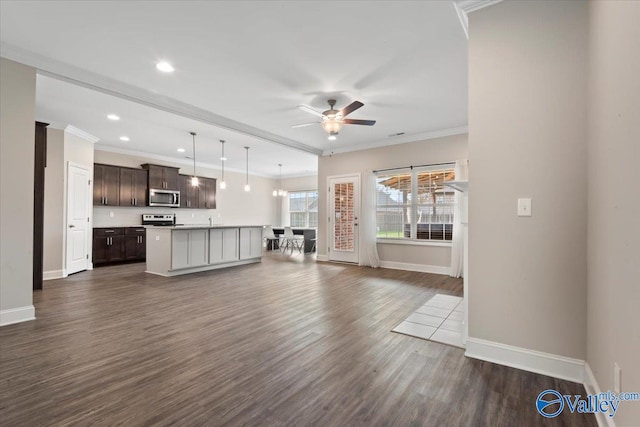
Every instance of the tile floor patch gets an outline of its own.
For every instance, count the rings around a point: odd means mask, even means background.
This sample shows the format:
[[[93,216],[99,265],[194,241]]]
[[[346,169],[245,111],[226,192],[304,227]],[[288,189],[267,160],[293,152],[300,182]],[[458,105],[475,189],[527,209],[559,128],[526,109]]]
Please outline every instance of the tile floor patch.
[[[464,319],[462,298],[443,294],[437,294],[420,307],[405,320],[397,326],[392,331],[419,338],[463,348],[462,340],[463,318]]]

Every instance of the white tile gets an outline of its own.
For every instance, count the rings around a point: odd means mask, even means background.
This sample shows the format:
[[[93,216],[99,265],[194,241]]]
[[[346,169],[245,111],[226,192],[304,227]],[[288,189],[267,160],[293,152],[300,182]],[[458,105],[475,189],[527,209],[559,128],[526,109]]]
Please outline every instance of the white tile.
[[[462,333],[458,332],[451,331],[443,329],[438,329],[430,338],[431,342],[432,341],[443,343],[458,347],[463,348],[462,339]]]
[[[436,328],[428,326],[410,322],[404,321],[395,328],[394,327],[393,331],[412,336],[425,339],[429,339],[432,334],[436,331]]]
[[[421,324],[434,327],[438,327],[444,320],[442,317],[438,317],[419,313],[412,313],[405,321]]]
[[[454,311],[447,317],[447,319],[460,321],[461,323],[464,319],[464,312]]]
[[[452,331],[461,332],[462,330],[462,321],[458,320],[446,319],[440,326],[441,329],[444,329]]]
[[[445,301],[454,301],[459,302],[463,299],[460,297],[449,295],[441,294],[437,294],[431,298],[434,300]]]
[[[453,309],[458,305],[458,301],[451,300],[431,299],[424,304],[424,306],[436,307],[441,308],[452,310]]]
[[[417,313],[433,316],[445,318],[452,312],[450,311],[452,310],[435,307],[427,306],[422,306],[415,311]]]

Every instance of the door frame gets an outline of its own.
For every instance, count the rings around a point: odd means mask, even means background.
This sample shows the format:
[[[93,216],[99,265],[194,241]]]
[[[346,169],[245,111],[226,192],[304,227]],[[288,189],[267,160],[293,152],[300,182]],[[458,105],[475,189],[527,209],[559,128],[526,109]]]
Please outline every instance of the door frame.
[[[93,270],[92,254],[93,216],[93,187],[94,183],[93,176],[93,166],[89,167],[86,165],[70,161],[67,161],[65,166],[64,181],[63,225],[62,233],[63,241],[63,245],[62,249],[63,253],[63,278],[68,277],[67,261],[67,240],[68,218],[68,204],[69,182],[69,170],[71,166],[86,170],[89,176],[89,188],[88,192],[89,196],[87,202],[87,212],[89,220],[87,224],[88,231],[87,234],[87,251],[90,256],[87,263],[87,271]]]
[[[358,192],[358,196],[355,205],[357,208],[358,216],[360,217],[362,213],[361,211],[362,199],[362,177],[360,172],[355,172],[343,174],[327,176],[326,180],[327,194],[327,202],[326,206],[328,217],[326,239],[328,249],[327,254],[327,260],[331,262],[344,262],[331,259],[331,248],[333,241],[333,229],[329,218],[332,218],[333,214],[331,211],[331,200],[329,196],[331,188],[331,180],[334,179],[348,178],[353,177],[357,178]],[[357,256],[358,260],[354,264],[359,264],[360,260],[360,233],[358,227],[357,238],[353,240],[356,242],[358,251]],[[360,222],[359,218],[358,222]]]

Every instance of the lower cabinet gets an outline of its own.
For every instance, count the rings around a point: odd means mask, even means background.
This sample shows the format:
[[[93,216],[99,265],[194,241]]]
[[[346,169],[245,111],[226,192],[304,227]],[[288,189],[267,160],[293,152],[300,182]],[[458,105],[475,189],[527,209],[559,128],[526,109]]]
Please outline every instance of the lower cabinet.
[[[94,266],[111,263],[124,261],[145,260],[146,250],[145,233],[145,229],[141,227],[117,227],[113,228],[93,228],[93,249],[92,258]]]
[[[125,228],[125,260],[144,260],[146,257],[146,234],[144,228]]]
[[[263,229],[255,227],[253,228],[240,228],[240,259],[242,260],[260,257],[262,256],[262,235]]]
[[[210,240],[209,244],[210,248],[210,263],[213,264],[237,261],[239,258],[239,228],[225,228],[221,229],[210,229]]]
[[[191,229],[187,230],[174,230],[172,234],[172,246],[171,251],[172,255],[171,266],[172,269],[178,269],[202,266],[209,263],[208,251],[209,241],[209,229]]]

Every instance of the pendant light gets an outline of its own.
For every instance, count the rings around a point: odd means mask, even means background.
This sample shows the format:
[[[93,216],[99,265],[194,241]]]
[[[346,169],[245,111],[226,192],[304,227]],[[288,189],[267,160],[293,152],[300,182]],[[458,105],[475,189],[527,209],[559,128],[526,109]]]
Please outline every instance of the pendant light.
[[[221,168],[222,172],[220,184],[219,185],[222,190],[226,189],[226,183],[224,177],[224,165],[226,160],[227,160],[224,153],[224,148],[225,140],[220,140],[221,146]]]
[[[278,184],[280,188],[276,190],[273,190],[273,191],[272,195],[275,197],[279,196],[284,197],[287,195],[287,191],[282,189],[282,164],[279,164],[279,180]]]
[[[194,163],[193,170],[193,176],[191,179],[191,185],[195,187],[198,186],[199,182],[198,178],[196,175],[196,146],[195,139],[196,133],[194,132],[189,132],[192,136],[193,142],[193,165]]]
[[[246,154],[246,183],[244,187],[245,192],[250,192],[249,177],[249,148],[251,147],[245,146]]]

